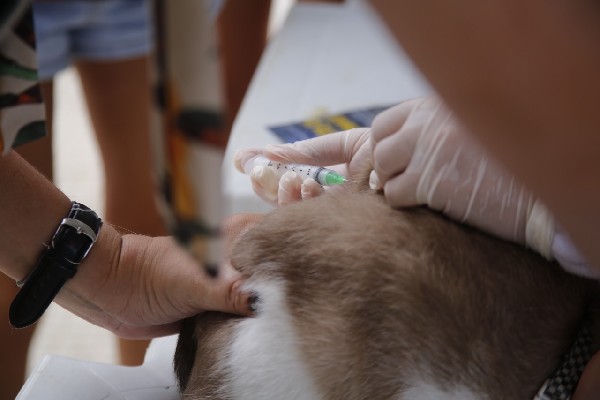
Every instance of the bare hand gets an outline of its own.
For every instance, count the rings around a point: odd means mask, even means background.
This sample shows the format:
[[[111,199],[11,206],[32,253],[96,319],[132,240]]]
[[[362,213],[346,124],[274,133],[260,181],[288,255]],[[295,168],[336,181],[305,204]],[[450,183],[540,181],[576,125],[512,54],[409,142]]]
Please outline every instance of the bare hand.
[[[150,338],[175,333],[179,330],[179,320],[207,310],[215,310],[244,315],[251,315],[248,305],[249,294],[240,292],[241,276],[227,262],[221,267],[217,278],[210,278],[192,257],[169,237],[152,238],[139,235],[120,235],[111,227],[106,225],[101,230],[98,242],[75,276],[61,291],[56,299],[60,305],[94,324],[104,327],[124,338]],[[232,244],[245,229],[256,221],[257,216],[236,216],[224,224],[226,248],[230,249]]]

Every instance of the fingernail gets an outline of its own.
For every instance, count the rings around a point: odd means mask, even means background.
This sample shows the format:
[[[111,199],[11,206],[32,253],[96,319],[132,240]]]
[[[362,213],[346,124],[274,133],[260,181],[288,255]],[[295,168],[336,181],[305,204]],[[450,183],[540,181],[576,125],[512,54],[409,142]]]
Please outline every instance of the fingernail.
[[[248,310],[252,312],[253,313],[257,313],[259,298],[256,292],[251,292],[251,294],[248,298],[247,300],[247,304]]]
[[[290,171],[288,171],[282,175],[280,179],[280,186],[282,186],[287,190],[290,185],[301,184],[302,184],[302,179],[299,175],[294,172]]]
[[[205,271],[208,276],[213,279],[218,277],[218,273],[219,269],[217,265],[211,264],[205,264]]]
[[[251,168],[252,165],[251,160],[258,155],[258,150],[252,149],[243,149],[237,151],[234,155],[233,160],[234,158],[234,165],[237,170],[247,175],[249,174],[249,167]]]
[[[376,172],[374,170],[370,172],[369,181],[369,187],[373,190],[379,190],[383,187],[379,178]]]
[[[302,199],[309,199],[317,196],[323,193],[324,191],[323,187],[314,180],[310,178],[304,181],[301,186],[301,195]]]

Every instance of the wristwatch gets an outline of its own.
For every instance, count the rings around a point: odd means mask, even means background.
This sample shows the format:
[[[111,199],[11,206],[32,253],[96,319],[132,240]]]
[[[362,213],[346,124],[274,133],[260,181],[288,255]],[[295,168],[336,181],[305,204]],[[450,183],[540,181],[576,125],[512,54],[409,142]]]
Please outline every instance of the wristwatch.
[[[84,205],[74,201],[67,217],[62,220],[53,236],[50,244],[42,253],[30,275],[22,281],[16,283],[22,287],[12,302],[9,312],[9,319],[12,326],[16,328],[24,328],[36,322],[43,314],[67,280],[73,277],[77,271],[78,266],[87,255],[95,242],[99,231],[102,225],[102,221],[95,212]]]

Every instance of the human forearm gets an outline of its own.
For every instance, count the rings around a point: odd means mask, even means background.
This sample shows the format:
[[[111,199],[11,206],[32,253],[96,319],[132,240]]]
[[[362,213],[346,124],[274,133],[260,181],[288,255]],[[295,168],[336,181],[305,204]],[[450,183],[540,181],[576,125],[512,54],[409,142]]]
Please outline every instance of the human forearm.
[[[600,224],[600,186],[595,184],[600,173],[597,151],[600,146],[600,115],[597,110],[600,99],[600,55],[597,51],[600,35],[591,34],[595,11],[579,9],[574,3],[549,4],[538,0],[526,2],[508,1],[481,2],[469,0],[454,2],[433,1],[411,2],[392,2],[374,0],[373,4],[423,72],[465,124],[501,161],[542,198],[593,264],[600,265],[600,250],[595,232]]]
[[[55,299],[58,304],[87,320],[125,337],[136,338],[148,338],[173,333],[178,330],[178,321],[205,310],[215,310],[246,315],[250,313],[248,306],[248,294],[240,292],[241,275],[228,266],[224,265],[218,278],[209,278],[198,264],[169,237],[153,238],[141,235],[121,235],[108,224],[104,224],[91,251],[79,266],[74,277],[66,282]],[[17,281],[25,278],[32,270],[38,258],[49,242],[61,220],[67,215],[71,205],[69,199],[38,173],[14,152],[0,159],[0,270]],[[235,240],[240,230],[251,223],[239,218],[233,230],[226,225],[226,231],[233,231],[228,240]]]
[[[0,270],[15,280],[20,280],[27,276],[35,264],[39,256],[49,242],[62,218],[68,213],[70,206],[69,199],[19,156],[14,151],[0,158]]]
[[[67,214],[71,206],[69,199],[24,160],[13,151],[6,156],[0,158],[0,186],[2,190],[0,197],[0,270],[15,280],[22,280],[31,273],[39,257],[51,240],[60,222]],[[75,278],[68,281],[55,299],[62,305],[89,320],[90,316],[85,313],[100,312],[99,305],[94,305],[89,301],[98,297],[94,290],[101,287],[101,283],[110,275],[108,271],[118,257],[121,237],[112,227],[105,225],[99,232],[98,239],[89,254],[79,267]]]

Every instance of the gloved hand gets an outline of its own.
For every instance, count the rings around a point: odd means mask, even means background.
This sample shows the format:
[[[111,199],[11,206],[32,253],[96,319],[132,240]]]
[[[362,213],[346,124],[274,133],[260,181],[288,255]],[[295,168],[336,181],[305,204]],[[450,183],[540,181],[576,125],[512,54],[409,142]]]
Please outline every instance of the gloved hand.
[[[325,189],[312,179],[303,180],[296,173],[288,172],[279,178],[271,168],[258,166],[250,170],[245,168],[248,161],[258,154],[275,161],[323,166],[327,166],[351,180],[356,173],[364,170],[371,159],[370,129],[358,128],[331,134],[290,144],[270,145],[263,149],[250,149],[238,151],[234,157],[235,166],[239,171],[250,175],[254,191],[260,197],[271,204],[280,206],[321,194]],[[339,187],[328,187],[327,190],[343,189],[343,185]]]
[[[494,161],[490,159],[474,140],[466,134],[462,126],[437,98],[427,97],[404,102],[378,115],[374,121],[372,129],[374,170],[376,174],[376,186],[383,188],[385,198],[392,207],[399,207],[423,204],[440,211],[454,219],[472,225],[492,234],[508,240],[527,245],[550,259],[554,227],[553,219],[545,207],[510,174]]]

